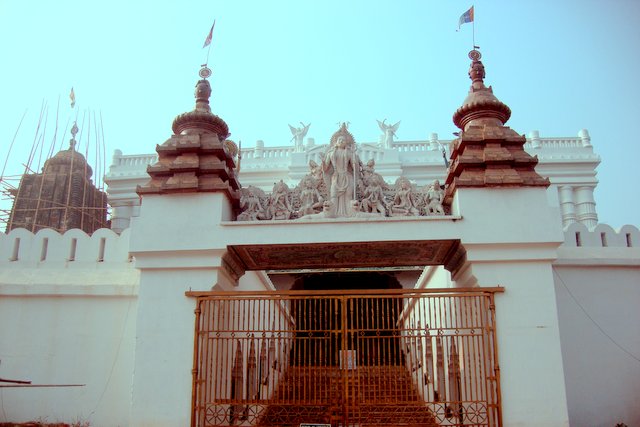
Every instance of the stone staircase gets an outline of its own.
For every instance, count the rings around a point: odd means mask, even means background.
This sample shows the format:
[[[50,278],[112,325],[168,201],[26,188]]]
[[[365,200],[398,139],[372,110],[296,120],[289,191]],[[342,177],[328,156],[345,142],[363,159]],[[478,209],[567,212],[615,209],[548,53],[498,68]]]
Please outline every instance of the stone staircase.
[[[396,366],[362,366],[352,370],[341,370],[336,367],[320,367],[290,366],[260,418],[258,426],[298,427],[302,423],[327,423],[334,427],[361,426],[437,426],[435,419],[418,393],[406,368],[402,366]]]

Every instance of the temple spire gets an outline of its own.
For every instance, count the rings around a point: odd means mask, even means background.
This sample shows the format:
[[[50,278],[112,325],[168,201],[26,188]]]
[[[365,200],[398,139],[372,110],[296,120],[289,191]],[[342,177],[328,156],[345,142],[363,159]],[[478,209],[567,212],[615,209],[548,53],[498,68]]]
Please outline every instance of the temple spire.
[[[469,124],[482,124],[498,126],[504,125],[510,117],[511,113],[510,108],[495,97],[491,86],[487,87],[484,83],[484,79],[486,74],[484,64],[480,61],[481,57],[480,53],[476,48],[469,53],[469,57],[472,61],[469,70],[468,75],[472,82],[469,92],[461,107],[453,114],[453,121],[456,126],[465,131]]]
[[[224,193],[234,210],[238,209],[240,197],[240,185],[237,178],[234,158],[237,154],[238,148],[232,141],[228,140],[230,130],[224,120],[211,112],[210,104],[211,86],[207,78],[211,76],[211,70],[204,64],[199,73],[200,79],[196,84],[194,93],[195,108],[191,111],[178,115],[174,120],[172,125],[173,135],[162,144],[157,146],[158,162],[147,167],[147,172],[150,176],[150,182],[136,188],[138,195],[182,193]]]
[[[194,95],[195,99],[195,110],[178,115],[173,122],[172,129],[176,135],[181,134],[208,133],[215,133],[222,142],[230,136],[227,124],[218,116],[212,113],[209,100],[212,92],[210,82],[206,79],[211,76],[213,72],[204,64],[199,72],[200,80],[196,83]]]
[[[510,108],[495,97],[491,86],[487,87],[484,82],[485,69],[480,59],[481,53],[475,49],[468,54],[471,62],[468,74],[472,84],[462,106],[453,115],[453,123],[462,130],[452,145],[451,160],[446,179],[447,188],[445,196],[445,204],[451,204],[455,193],[462,188],[500,187],[504,188],[527,187],[548,187],[549,180],[540,176],[535,170],[538,160],[523,149],[526,138],[505,125],[511,114]]]

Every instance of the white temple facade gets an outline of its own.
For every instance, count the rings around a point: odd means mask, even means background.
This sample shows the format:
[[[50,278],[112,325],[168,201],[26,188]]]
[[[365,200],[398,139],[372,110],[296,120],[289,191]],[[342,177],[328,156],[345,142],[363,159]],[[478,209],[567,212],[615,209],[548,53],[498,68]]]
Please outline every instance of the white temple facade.
[[[115,153],[107,178],[112,227],[87,235],[80,230],[31,232],[19,228],[0,236],[0,388],[3,423],[37,420],[86,423],[98,426],[297,426],[303,423],[321,425],[494,426],[639,425],[640,358],[640,230],[631,224],[616,230],[599,222],[593,194],[599,160],[586,129],[575,137],[547,138],[532,130],[526,138],[505,125],[511,112],[484,84],[484,68],[478,51],[471,51],[470,92],[453,119],[462,132],[456,140],[440,140],[434,133],[425,141],[396,141],[384,121],[384,139],[361,143],[343,124],[329,140],[317,144],[312,137],[282,147],[267,147],[260,141],[238,154],[225,122],[209,107],[210,85],[206,78],[197,82],[195,110],[176,116],[172,135],[150,155]]]
[[[551,185],[549,191],[558,195],[562,225],[566,227],[574,223],[580,223],[592,230],[598,223],[594,191],[598,183],[596,169],[602,159],[594,151],[588,131],[582,128],[575,137],[540,137],[540,132],[536,130],[529,132],[524,147],[528,153],[538,158],[537,172],[550,179]],[[431,133],[428,140],[408,141],[393,141],[389,147],[385,147],[382,137],[380,142],[366,142],[358,144],[358,156],[364,163],[375,160],[375,171],[381,175],[387,183],[392,183],[402,175],[419,187],[428,186],[435,178],[444,183],[446,172],[442,150],[448,155],[452,140],[440,140],[437,133]],[[310,137],[299,152],[292,144],[265,148],[264,142],[260,140],[252,147],[242,149],[239,178],[244,187],[255,186],[266,192],[270,192],[276,182],[282,179],[289,187],[295,187],[309,171],[309,161],[320,163],[328,144],[316,144],[315,139]],[[131,218],[139,214],[140,199],[135,191],[137,185],[143,185],[148,179],[146,168],[157,161],[157,154],[126,154],[116,149],[105,181],[108,186],[113,231],[120,232],[129,227]]]

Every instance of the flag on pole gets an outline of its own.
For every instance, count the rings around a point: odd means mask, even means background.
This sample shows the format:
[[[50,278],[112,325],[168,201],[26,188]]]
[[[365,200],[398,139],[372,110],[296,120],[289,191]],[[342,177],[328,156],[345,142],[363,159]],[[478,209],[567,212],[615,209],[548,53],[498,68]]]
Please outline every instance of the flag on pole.
[[[457,29],[460,29],[461,25],[467,23],[473,22],[474,20],[474,8],[472,5],[468,10],[461,15],[459,21],[459,28]]]
[[[73,87],[72,86],[70,93],[69,97],[70,97],[71,108],[73,108],[75,105],[75,95]]]
[[[205,40],[203,47],[204,48],[210,45],[212,40],[212,34],[214,29],[215,23],[215,19],[208,35]]]

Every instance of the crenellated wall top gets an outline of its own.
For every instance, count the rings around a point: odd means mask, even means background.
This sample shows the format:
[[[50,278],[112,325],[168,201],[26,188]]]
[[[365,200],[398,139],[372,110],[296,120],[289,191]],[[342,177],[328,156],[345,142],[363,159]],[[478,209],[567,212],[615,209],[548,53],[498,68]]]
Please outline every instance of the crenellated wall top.
[[[33,233],[25,229],[15,229],[6,234],[0,234],[0,264],[3,268],[16,267],[46,267],[86,268],[90,265],[94,267],[100,266],[120,268],[125,264],[132,264],[129,254],[129,230],[124,230],[121,234],[117,234],[111,230],[102,228],[96,231],[90,236],[78,229],[71,229],[62,234],[50,229],[43,229]]]
[[[565,239],[564,247],[579,248],[577,247],[594,248],[640,248],[640,230],[636,227],[632,225],[626,225],[617,230],[606,224],[599,224],[592,228],[589,228],[583,224],[579,223],[573,223],[564,229]]]

